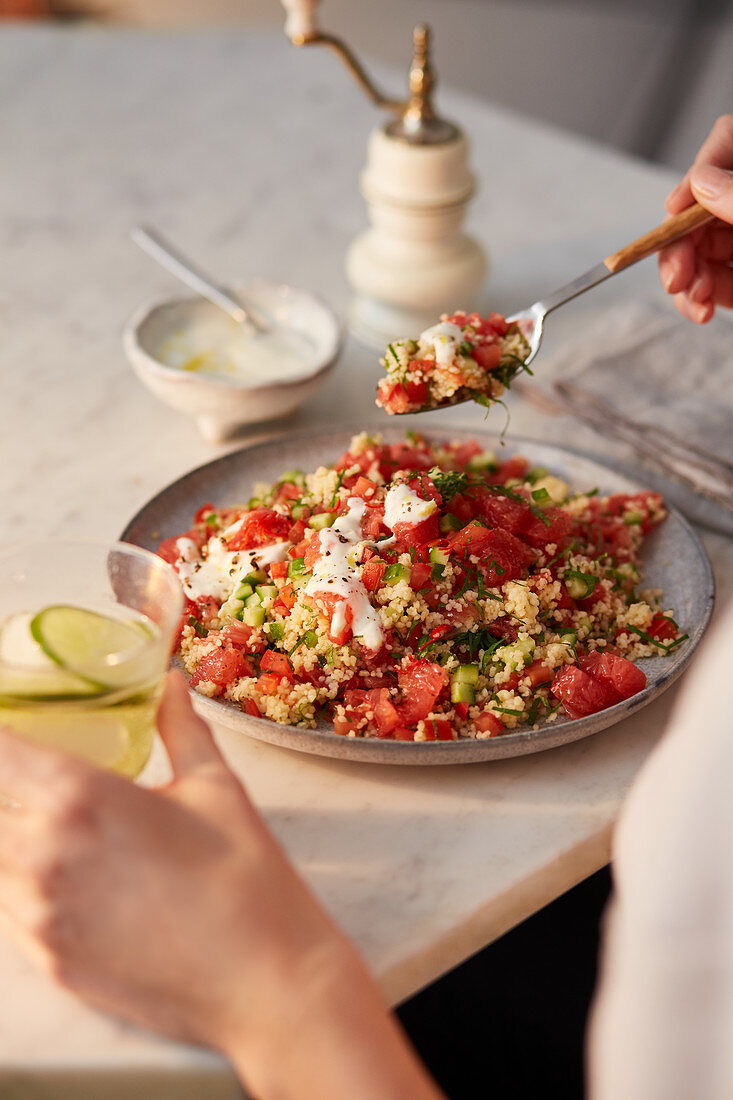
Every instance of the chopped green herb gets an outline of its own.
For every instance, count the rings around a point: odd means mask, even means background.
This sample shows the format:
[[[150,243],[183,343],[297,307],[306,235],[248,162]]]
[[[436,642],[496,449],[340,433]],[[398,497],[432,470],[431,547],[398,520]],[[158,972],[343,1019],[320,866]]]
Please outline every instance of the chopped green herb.
[[[210,631],[197,619],[193,616],[188,616],[188,624],[192,626],[198,636],[202,637],[206,637]]]

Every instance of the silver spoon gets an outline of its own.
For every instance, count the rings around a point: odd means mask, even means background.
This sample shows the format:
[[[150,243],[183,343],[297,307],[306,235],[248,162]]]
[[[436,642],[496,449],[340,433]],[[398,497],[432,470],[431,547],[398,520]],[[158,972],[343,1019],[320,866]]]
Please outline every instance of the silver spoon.
[[[602,262],[572,281],[525,309],[506,318],[509,323],[517,322],[530,345],[530,352],[523,364],[528,365],[535,359],[541,344],[545,320],[549,313],[619,272],[629,267],[713,219],[713,215],[697,202],[679,214],[671,217],[658,226],[618,251],[605,258]]]
[[[160,234],[148,226],[138,225],[131,232],[132,240],[162,266],[187,286],[220,308],[239,324],[253,329],[260,335],[269,329],[259,318],[254,316],[251,309],[246,309],[222,288],[211,281],[207,276],[176,249]]]

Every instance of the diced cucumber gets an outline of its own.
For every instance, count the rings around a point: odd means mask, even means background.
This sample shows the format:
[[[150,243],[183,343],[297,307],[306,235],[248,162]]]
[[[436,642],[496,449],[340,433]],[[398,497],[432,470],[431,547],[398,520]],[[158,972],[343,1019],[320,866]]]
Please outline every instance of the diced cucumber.
[[[257,606],[246,606],[242,614],[242,621],[247,625],[254,628],[260,627],[264,624],[266,615],[265,609],[261,605]]]
[[[319,531],[331,527],[334,523],[337,517],[335,512],[324,512],[311,516],[308,522],[308,526],[313,529]]]
[[[629,511],[624,513],[623,520],[624,524],[629,525],[640,525],[643,521],[644,517],[642,513],[638,511]]]
[[[286,472],[280,477],[279,482],[282,483],[303,484],[305,481],[305,476],[302,470],[295,468]]]
[[[278,621],[269,622],[267,631],[272,641],[280,641],[284,635],[284,625]]]
[[[302,642],[306,647],[311,648],[315,647],[318,642],[318,638],[317,633],[313,630],[309,630],[302,636]]]
[[[545,467],[537,465],[530,467],[526,474],[526,480],[533,484],[537,481],[548,476],[549,472]]]
[[[465,664],[459,666],[451,673],[451,683],[465,683],[473,685],[477,683],[479,675],[479,667],[475,664]]]
[[[298,590],[306,585],[312,577],[312,573],[309,572],[297,575],[291,578],[289,582],[293,590]]]
[[[257,584],[265,582],[267,579],[267,575],[264,570],[258,569],[253,571],[240,579],[240,584],[247,584],[251,585],[253,589]]]
[[[439,526],[440,532],[444,534],[452,531],[456,531],[461,529],[463,525],[457,517],[449,513],[440,517]]]
[[[254,590],[251,584],[247,583],[243,583],[234,591],[234,596],[236,599],[243,600],[252,595]]]
[[[253,511],[253,509],[264,505],[266,501],[254,496],[249,499],[248,504],[248,509]]]
[[[531,638],[519,639],[509,645],[498,648],[495,655],[497,660],[503,662],[505,668],[509,671],[517,671],[531,663],[535,649],[535,641]]]
[[[218,618],[222,621],[226,621],[237,617],[245,606],[244,600],[231,597],[220,607]]]
[[[466,703],[471,704],[475,703],[475,690],[472,684],[451,680],[451,701],[454,703]]]
[[[278,589],[276,585],[263,584],[257,586],[256,593],[260,598],[262,600],[269,598],[273,599],[277,597]]]
[[[306,505],[294,505],[291,509],[292,518],[297,521],[307,518],[309,510]]]
[[[434,547],[429,550],[429,559],[431,563],[445,566],[449,563],[450,557],[450,552],[444,548]]]
[[[262,603],[260,596],[255,592],[244,601],[244,606],[247,608],[259,607]]]
[[[308,572],[303,556],[292,560],[288,563],[287,575],[289,579],[300,576]]]
[[[466,467],[468,470],[476,472],[481,471],[494,471],[498,469],[498,463],[496,455],[490,451],[485,451],[478,455],[474,456],[468,460]]]
[[[409,567],[400,563],[390,564],[385,571],[382,583],[389,586],[395,585],[402,581],[407,581],[409,584],[410,576],[410,571]]]
[[[566,589],[571,598],[576,600],[588,598],[593,592],[597,583],[597,578],[591,574],[576,571],[566,575],[564,581]]]

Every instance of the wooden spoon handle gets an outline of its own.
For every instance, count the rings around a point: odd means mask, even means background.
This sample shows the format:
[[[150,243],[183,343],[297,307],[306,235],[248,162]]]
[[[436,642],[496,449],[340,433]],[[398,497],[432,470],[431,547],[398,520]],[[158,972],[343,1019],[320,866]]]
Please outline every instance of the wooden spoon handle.
[[[697,202],[682,212],[667,219],[661,224],[618,251],[605,258],[603,263],[610,272],[615,273],[624,269],[678,239],[698,227],[713,219],[713,215]]]

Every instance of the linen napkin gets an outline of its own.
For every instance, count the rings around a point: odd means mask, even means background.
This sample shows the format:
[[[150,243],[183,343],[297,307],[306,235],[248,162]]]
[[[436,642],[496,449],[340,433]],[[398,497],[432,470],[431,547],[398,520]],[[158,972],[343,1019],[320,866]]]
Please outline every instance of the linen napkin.
[[[627,418],[662,427],[686,443],[693,444],[729,463],[733,462],[733,323],[723,315],[702,328],[683,319],[669,306],[643,301],[609,311],[601,321],[584,329],[582,339],[566,345],[543,363],[542,379],[550,402],[559,400],[553,384],[560,380],[575,383],[602,399]],[[660,491],[691,519],[733,535],[733,513],[650,467],[644,470],[645,482]],[[526,388],[526,396],[538,380],[533,379]],[[635,475],[627,462],[625,472]]]

